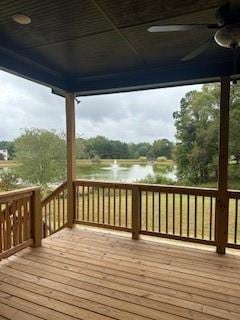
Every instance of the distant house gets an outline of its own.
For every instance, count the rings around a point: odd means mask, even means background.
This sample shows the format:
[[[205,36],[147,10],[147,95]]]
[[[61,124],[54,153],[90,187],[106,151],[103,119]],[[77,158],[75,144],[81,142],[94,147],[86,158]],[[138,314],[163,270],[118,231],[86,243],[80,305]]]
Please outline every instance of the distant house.
[[[6,149],[2,149],[4,150],[0,150],[0,160],[8,160],[8,150]]]

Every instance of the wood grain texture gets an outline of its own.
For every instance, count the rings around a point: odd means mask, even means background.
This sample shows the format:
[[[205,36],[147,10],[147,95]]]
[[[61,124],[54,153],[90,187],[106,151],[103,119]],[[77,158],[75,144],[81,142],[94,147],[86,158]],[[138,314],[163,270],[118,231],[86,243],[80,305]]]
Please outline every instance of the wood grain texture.
[[[226,256],[217,256],[213,250],[187,247],[163,242],[145,240],[133,241],[130,234],[120,232],[98,231],[92,228],[76,227],[72,229],[65,229],[43,240],[42,247],[25,249],[8,258],[7,262],[0,264],[0,317],[11,319],[79,319],[108,320],[112,319],[143,320],[149,319],[164,320],[218,320],[223,319],[236,320],[240,319],[240,280],[238,275],[240,270],[240,255],[227,254]]]

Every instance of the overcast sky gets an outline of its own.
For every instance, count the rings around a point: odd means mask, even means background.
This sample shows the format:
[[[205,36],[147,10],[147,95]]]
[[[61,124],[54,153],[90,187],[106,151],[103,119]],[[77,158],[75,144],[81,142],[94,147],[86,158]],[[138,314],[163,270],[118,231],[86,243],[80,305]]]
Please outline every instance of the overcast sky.
[[[146,141],[151,142],[159,138],[167,138],[173,141],[175,133],[174,122],[172,116],[173,112],[179,109],[180,100],[188,91],[201,88],[199,86],[188,86],[172,88],[151,90],[135,92],[79,98],[82,102],[76,106],[76,126],[77,134],[86,138],[98,135],[103,135],[111,139],[116,139],[128,142],[135,142]],[[34,128],[55,129],[59,131],[65,131],[65,120],[64,99],[52,94],[50,89],[4,72],[0,71],[0,140],[12,140],[20,134],[22,128]]]

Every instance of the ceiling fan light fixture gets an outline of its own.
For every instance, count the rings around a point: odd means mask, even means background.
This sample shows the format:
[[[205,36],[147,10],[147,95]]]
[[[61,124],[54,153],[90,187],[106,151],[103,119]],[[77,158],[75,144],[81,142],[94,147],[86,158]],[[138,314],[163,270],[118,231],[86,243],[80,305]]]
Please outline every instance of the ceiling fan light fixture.
[[[215,34],[214,38],[217,44],[223,47],[228,48],[232,48],[239,47],[240,45],[240,24],[234,25],[229,25],[222,28],[218,30]]]
[[[18,13],[19,14],[14,14],[12,17],[13,21],[14,21],[19,24],[23,25],[27,25],[31,23],[31,18],[28,16],[24,14]]]

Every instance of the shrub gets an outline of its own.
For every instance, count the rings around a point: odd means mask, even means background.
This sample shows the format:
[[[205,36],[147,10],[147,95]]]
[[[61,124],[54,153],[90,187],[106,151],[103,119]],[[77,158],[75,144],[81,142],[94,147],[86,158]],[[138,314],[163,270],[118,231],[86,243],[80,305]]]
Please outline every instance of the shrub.
[[[147,157],[145,156],[140,156],[138,160],[142,162],[146,162],[147,161]]]
[[[101,159],[99,155],[95,155],[91,160],[92,163],[99,164],[101,161]]]
[[[159,157],[157,157],[157,162],[163,162],[167,161],[167,158],[163,156]]]
[[[18,178],[17,179],[17,175],[7,170],[8,171],[5,171],[1,172],[0,177],[0,190],[4,191],[8,191],[14,189],[16,187]]]

